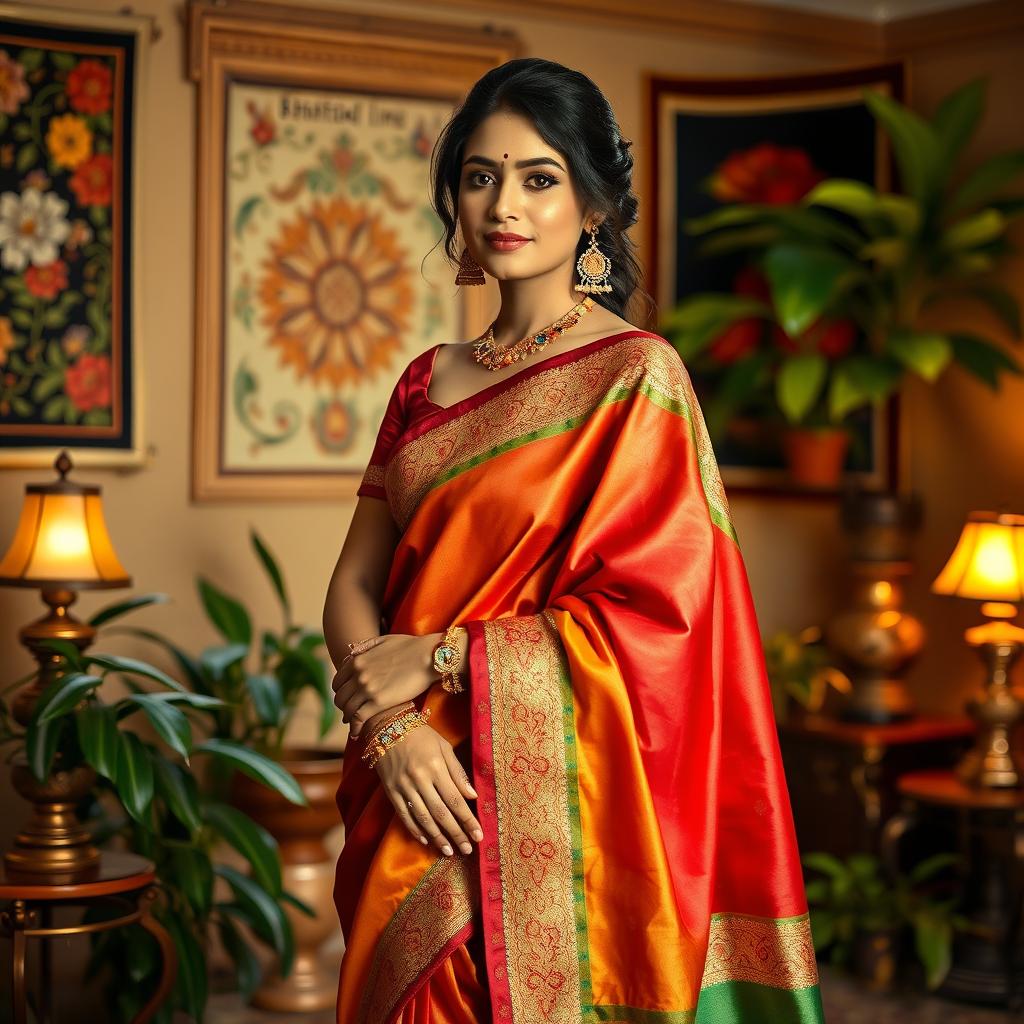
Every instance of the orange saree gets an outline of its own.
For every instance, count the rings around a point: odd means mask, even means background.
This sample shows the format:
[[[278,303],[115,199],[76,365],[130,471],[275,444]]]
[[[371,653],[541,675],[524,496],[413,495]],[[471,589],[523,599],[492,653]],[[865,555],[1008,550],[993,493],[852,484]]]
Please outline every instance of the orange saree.
[[[409,836],[361,754],[362,739],[349,743],[338,798],[347,834],[338,864],[335,898],[346,942],[337,1001],[342,1024],[416,1024],[633,1022],[647,1024],[817,1024],[822,1014],[801,872],[748,579],[715,460],[687,371],[674,348],[660,336],[633,329],[502,374],[494,385],[447,409],[432,404],[426,394],[436,346],[412,360],[394,390],[359,492],[386,500],[401,531],[384,597],[384,631],[419,635],[459,624],[469,629],[469,663],[461,695],[434,686],[415,701],[456,750],[480,797],[472,804],[485,833],[472,854],[446,857]]]

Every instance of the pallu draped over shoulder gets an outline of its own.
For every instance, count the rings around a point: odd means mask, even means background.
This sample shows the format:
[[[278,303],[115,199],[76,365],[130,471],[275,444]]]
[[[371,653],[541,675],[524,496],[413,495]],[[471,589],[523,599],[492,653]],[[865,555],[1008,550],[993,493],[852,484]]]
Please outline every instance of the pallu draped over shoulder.
[[[509,1024],[732,1024],[813,1024],[823,1019],[801,870],[749,582],[715,458],[687,370],[673,346],[658,335],[632,329],[497,375],[496,383],[447,409],[431,402],[426,391],[438,345],[414,357],[395,386],[358,494],[385,499],[401,532],[381,609],[384,632],[423,635],[457,624],[469,629],[469,659],[461,695],[433,686],[415,701],[458,754],[480,796],[470,803],[485,833],[471,855],[446,856],[414,839],[398,818],[375,772],[360,760],[363,739],[349,742],[338,800],[347,832],[334,891],[345,940],[337,1015],[342,1024],[466,1024],[478,1020]]]

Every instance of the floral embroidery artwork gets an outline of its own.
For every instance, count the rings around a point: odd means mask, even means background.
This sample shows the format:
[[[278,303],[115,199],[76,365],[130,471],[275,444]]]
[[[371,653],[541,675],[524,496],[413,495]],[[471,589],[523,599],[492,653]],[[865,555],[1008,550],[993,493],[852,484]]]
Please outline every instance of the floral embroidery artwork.
[[[86,445],[98,448],[129,449],[133,447],[130,314],[130,95],[135,41],[132,35],[82,30],[81,42],[67,41],[68,31],[11,20],[0,32],[0,273],[0,445],[7,447]]]

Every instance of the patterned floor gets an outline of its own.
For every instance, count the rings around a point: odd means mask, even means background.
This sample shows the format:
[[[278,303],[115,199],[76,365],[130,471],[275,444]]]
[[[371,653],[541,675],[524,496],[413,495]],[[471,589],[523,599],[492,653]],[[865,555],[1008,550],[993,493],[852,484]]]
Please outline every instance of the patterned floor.
[[[821,984],[827,1024],[1024,1024],[1024,1014],[1013,1017],[1005,1011],[974,1007],[949,1001],[909,994],[886,997],[867,992],[854,982],[823,965],[821,969]],[[207,1020],[211,1024],[284,1024],[286,1016],[258,1011],[244,1007],[236,995],[216,995],[211,998]],[[333,1011],[302,1016],[288,1015],[286,1020],[295,1024],[336,1024]]]

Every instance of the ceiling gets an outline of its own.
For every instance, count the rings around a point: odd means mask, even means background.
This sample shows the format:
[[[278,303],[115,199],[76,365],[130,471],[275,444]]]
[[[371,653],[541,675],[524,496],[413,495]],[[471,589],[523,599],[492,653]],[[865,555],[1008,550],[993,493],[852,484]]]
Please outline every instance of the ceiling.
[[[926,14],[941,10],[969,6],[984,0],[747,0],[751,2],[774,7],[785,6],[818,13],[856,18],[876,24],[890,23],[909,16]]]

